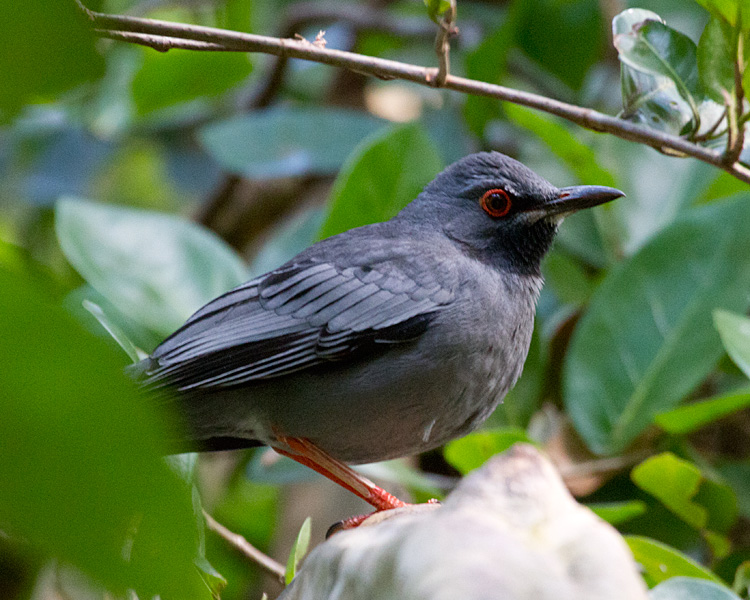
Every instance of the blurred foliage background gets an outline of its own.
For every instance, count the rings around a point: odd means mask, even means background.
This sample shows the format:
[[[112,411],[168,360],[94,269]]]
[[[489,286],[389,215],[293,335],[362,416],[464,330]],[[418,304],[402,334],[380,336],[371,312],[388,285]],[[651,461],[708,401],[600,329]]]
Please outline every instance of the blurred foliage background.
[[[419,501],[447,493],[458,477],[518,440],[531,440],[553,456],[573,493],[625,533],[650,586],[676,575],[713,580],[726,598],[747,597],[750,569],[750,322],[745,318],[750,300],[750,198],[746,185],[704,163],[662,155],[649,148],[576,128],[547,115],[512,105],[272,56],[154,50],[94,38],[74,1],[4,2],[0,5],[0,37],[12,43],[0,56],[0,395],[2,399],[0,479],[0,598],[103,598],[103,589],[149,597],[253,599],[281,588],[205,527],[202,508],[284,564],[305,516],[312,515],[314,544],[332,522],[367,508],[305,470],[264,450],[160,459],[165,437],[180,421],[140,397],[121,370],[140,350],[148,352],[206,301],[251,277],[274,268],[320,237],[392,216],[444,166],[472,151],[494,149],[514,156],[559,186],[587,183],[619,187],[628,198],[569,218],[542,268],[548,282],[540,298],[534,341],[522,379],[481,431],[421,457],[364,468],[368,475]],[[656,113],[621,91],[621,65],[610,34],[612,18],[629,7],[647,8],[697,43],[713,12],[737,3],[675,0],[460,0],[451,72],[530,91],[637,120]],[[435,29],[421,1],[96,0],[90,9],[311,40],[323,29],[328,47],[433,66]],[[677,118],[651,122],[660,129],[683,134],[691,113],[677,105]]]

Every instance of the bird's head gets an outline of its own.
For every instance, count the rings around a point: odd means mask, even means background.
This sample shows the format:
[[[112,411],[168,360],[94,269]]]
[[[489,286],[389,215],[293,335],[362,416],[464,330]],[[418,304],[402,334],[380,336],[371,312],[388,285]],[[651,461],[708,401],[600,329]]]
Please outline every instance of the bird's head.
[[[522,272],[538,273],[541,260],[548,249],[563,218],[581,209],[592,207],[624,196],[623,192],[609,187],[588,185],[557,188],[519,162],[498,152],[484,152],[467,156],[446,168],[425,188],[422,194],[403,211],[405,218],[419,219],[441,228],[447,236],[483,260]]]

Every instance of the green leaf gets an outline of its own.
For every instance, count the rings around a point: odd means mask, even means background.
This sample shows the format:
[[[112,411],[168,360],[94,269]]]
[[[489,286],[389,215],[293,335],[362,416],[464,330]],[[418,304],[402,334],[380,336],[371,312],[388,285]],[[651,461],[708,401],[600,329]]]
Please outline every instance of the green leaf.
[[[716,466],[716,470],[734,491],[738,501],[738,508],[740,513],[746,519],[750,519],[750,462],[746,461],[727,461]]]
[[[285,576],[285,580],[286,586],[290,584],[295,576],[300,562],[307,552],[309,546],[311,534],[311,517],[308,516],[303,523],[299,531],[296,539],[290,552],[287,562]]]
[[[4,0],[0,4],[0,37],[3,41],[3,50],[0,54],[0,71],[2,78],[0,89],[0,121],[16,113],[27,103],[52,100],[62,92],[82,83],[94,80],[104,75],[105,62],[95,49],[95,39],[87,18],[78,10],[73,2]]]
[[[444,453],[446,461],[463,474],[467,473],[483,465],[489,458],[506,450],[517,442],[533,443],[523,430],[514,428],[501,428],[497,429],[475,431],[462,438],[452,441],[445,446]]]
[[[591,146],[580,141],[569,128],[556,118],[522,106],[505,102],[502,106],[506,115],[512,122],[537,136],[570,170],[579,182],[615,187],[617,184],[612,174],[600,164],[597,154]]]
[[[712,326],[711,312],[717,307],[743,311],[748,303],[747,291],[750,287],[750,204],[745,196],[688,211],[645,246],[627,262],[609,273],[597,289],[572,338],[564,366],[563,392],[568,414],[589,447],[599,454],[613,454],[623,451],[652,421],[655,414],[672,409],[711,371],[722,354],[721,341]]]
[[[694,113],[689,103],[683,99],[673,81],[666,77],[653,75],[637,71],[625,65],[621,65],[621,83],[623,102],[623,110],[620,116],[626,120],[675,135],[681,135],[693,123]]]
[[[709,580],[720,584],[721,580],[708,570],[675,549],[645,537],[637,536],[624,536],[626,541],[635,559],[642,567],[647,580],[651,585],[660,583],[673,577],[684,576]]]
[[[700,78],[707,93],[715,100],[723,104],[725,100],[722,90],[733,95],[735,86],[734,65],[737,55],[736,35],[734,29],[722,19],[712,18],[706,26],[701,36],[697,50],[697,61]]]
[[[670,411],[657,414],[653,421],[666,431],[672,434],[679,435],[690,433],[710,423],[750,406],[750,388],[739,391],[735,391],[676,408]]]
[[[673,512],[693,527],[700,529],[706,525],[708,518],[706,509],[692,501],[700,486],[702,475],[699,469],[694,465],[678,458],[671,453],[667,452],[650,458],[640,464],[631,471],[631,478],[637,486],[656,497]]]
[[[641,515],[647,511],[647,507],[644,502],[637,500],[630,500],[632,501],[614,502],[595,504],[588,504],[587,507],[593,511],[598,516],[614,526],[623,523]]]
[[[210,591],[213,598],[219,600],[221,591],[227,586],[227,580],[210,563],[205,556],[199,556],[194,559],[194,563],[203,581]]]
[[[439,23],[440,17],[451,8],[451,0],[423,0],[429,16],[434,22]]]
[[[100,306],[89,300],[83,300],[83,306],[87,311],[93,315],[102,326],[120,346],[134,363],[145,357],[140,355],[136,347],[119,326],[110,319],[109,319]]]
[[[736,519],[737,513],[737,503],[733,492],[728,486],[706,478],[694,464],[679,458],[668,451],[646,460],[632,470],[631,478],[637,486],[657,498],[670,510],[696,529],[726,532]]]
[[[733,27],[737,24],[738,6],[742,8],[743,17],[750,16],[750,2],[746,0],[696,0],[696,2],[705,8],[715,17],[723,20]],[[743,18],[743,28],[750,28],[750,18]]]
[[[206,557],[206,521],[203,510],[203,506],[199,491],[195,482],[195,473],[197,462],[197,453],[179,455],[178,463],[183,471],[182,477],[191,489],[194,518],[198,529],[198,540],[197,551],[193,561],[199,575],[215,600],[219,600],[221,591],[227,586],[227,580],[213,566]]]
[[[681,576],[679,577],[674,577],[660,584],[651,591],[649,595],[649,600],[740,600],[740,597],[735,594],[728,588],[713,581],[709,581],[702,579]]]
[[[516,39],[518,46],[543,69],[557,78],[574,90],[580,90],[590,70],[602,56],[605,40],[605,28],[602,19],[602,12],[597,0],[578,0],[574,2],[555,0],[522,0],[514,2],[513,10],[519,11]]]
[[[507,69],[507,61],[510,50],[514,47],[516,36],[520,3],[514,2],[510,13],[501,26],[484,38],[478,46],[466,56],[466,69],[467,77],[490,83],[500,83]],[[484,137],[487,124],[500,116],[500,104],[497,100],[473,95],[468,95],[464,104],[464,114],[467,125],[472,132],[480,138]]]
[[[189,499],[184,486],[161,459],[168,431],[155,403],[151,404],[123,373],[119,352],[86,332],[63,308],[44,299],[37,289],[0,269],[0,365],[0,395],[3,399],[3,417],[0,421],[0,434],[7,459],[0,461],[0,527],[6,534],[24,539],[35,551],[77,566],[115,593],[132,586],[143,599],[158,594],[165,598],[207,598],[207,593],[193,566],[196,532]]]
[[[59,242],[66,256],[88,283],[126,316],[163,335],[169,334],[182,324],[186,318],[208,301],[247,280],[249,276],[245,266],[235,252],[213,233],[177,216],[95,203],[68,197],[58,202],[56,209],[56,230]]]
[[[688,37],[669,27],[659,18],[647,18],[634,23],[622,13],[613,19],[614,43],[621,62],[638,71],[654,75],[667,77],[673,81],[683,97],[691,103],[704,95],[698,76],[696,44]]]
[[[750,319],[741,315],[722,310],[717,310],[714,314],[714,319],[715,325],[720,334],[723,345],[729,355],[738,367],[750,378]]]
[[[554,250],[546,256],[542,266],[542,270],[546,283],[554,292],[561,303],[568,304],[579,307],[585,304],[595,288],[594,284],[588,277],[580,263],[563,253]]]
[[[261,110],[208,125],[199,131],[199,139],[208,153],[226,170],[252,178],[258,179],[299,176],[308,174],[325,175],[334,175],[352,151],[364,138],[382,127],[385,122],[362,112],[341,109],[296,107]]]
[[[418,124],[408,124],[391,128],[366,140],[349,159],[342,169],[332,189],[329,213],[320,231],[320,237],[325,238],[355,227],[389,219],[416,197],[439,171],[442,165],[439,155],[433,144]]]
[[[623,102],[623,118],[679,136],[686,130],[695,130],[699,113],[698,102],[702,97],[697,74],[696,47],[690,39],[667,27],[656,13],[642,9],[628,9],[617,15],[612,22],[613,39],[618,50],[621,63],[621,79]]]
[[[143,65],[134,77],[132,85],[133,99],[138,113],[143,115],[172,106],[204,98],[215,98],[247,78],[252,70],[252,65],[247,54],[227,52],[199,52],[177,49],[162,54],[151,49],[143,49]]]
[[[149,351],[157,346],[162,340],[164,336],[154,332],[124,315],[110,302],[88,284],[84,284],[69,293],[63,300],[63,306],[81,322],[88,331],[106,339],[112,338],[111,334],[102,327],[102,323],[85,306],[89,302],[101,308],[105,315],[109,325],[123,332],[123,336],[131,341],[137,350]]]

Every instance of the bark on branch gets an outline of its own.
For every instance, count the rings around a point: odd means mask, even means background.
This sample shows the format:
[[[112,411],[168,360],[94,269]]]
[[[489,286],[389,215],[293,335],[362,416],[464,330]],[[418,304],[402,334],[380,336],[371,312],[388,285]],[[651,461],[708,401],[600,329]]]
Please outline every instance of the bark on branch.
[[[682,138],[651,129],[599,112],[528,92],[457,76],[447,73],[444,80],[436,79],[437,70],[433,67],[427,67],[322,47],[305,40],[269,37],[214,28],[126,16],[103,14],[85,9],[94,29],[99,35],[148,46],[164,51],[174,48],[185,48],[195,50],[254,52],[311,61],[347,69],[383,79],[399,79],[431,87],[437,86],[461,93],[486,97],[522,105],[558,116],[589,130],[608,133],[627,140],[647,145],[666,153],[692,157],[720,168],[746,183],[750,183],[750,169],[736,161],[728,161],[725,153],[697,145]]]

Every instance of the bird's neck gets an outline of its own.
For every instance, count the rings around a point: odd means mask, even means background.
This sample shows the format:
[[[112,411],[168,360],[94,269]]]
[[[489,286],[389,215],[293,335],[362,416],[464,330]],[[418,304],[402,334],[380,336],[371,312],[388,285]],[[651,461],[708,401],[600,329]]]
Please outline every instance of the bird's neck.
[[[502,240],[494,239],[488,249],[492,259],[500,260],[505,267],[522,275],[528,275],[541,276],[540,263],[551,246],[558,229],[558,223],[545,220],[541,220],[526,227],[508,231]]]
[[[460,250],[474,259],[493,267],[524,276],[541,279],[540,263],[544,256],[549,249],[557,231],[557,224],[544,221],[540,221],[527,227],[510,229],[499,235],[474,235],[458,230],[446,229],[445,234],[458,246]]]

